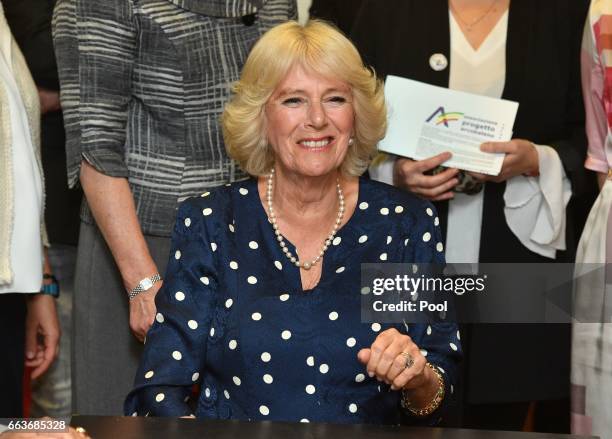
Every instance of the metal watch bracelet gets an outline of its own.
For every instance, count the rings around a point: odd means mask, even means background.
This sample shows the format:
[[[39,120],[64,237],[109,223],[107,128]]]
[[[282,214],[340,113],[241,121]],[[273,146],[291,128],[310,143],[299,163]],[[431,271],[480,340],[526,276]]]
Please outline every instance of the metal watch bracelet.
[[[162,280],[162,279],[159,273],[157,273],[149,277],[142,279],[135,288],[128,292],[129,299],[131,300],[139,294],[148,290],[152,288],[154,284]]]

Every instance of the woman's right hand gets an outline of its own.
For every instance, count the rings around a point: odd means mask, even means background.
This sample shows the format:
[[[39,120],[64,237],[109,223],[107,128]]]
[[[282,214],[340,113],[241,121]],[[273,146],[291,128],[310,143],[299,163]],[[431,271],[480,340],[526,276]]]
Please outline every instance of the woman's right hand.
[[[460,181],[456,178],[459,171],[454,168],[449,168],[434,176],[426,175],[424,173],[435,168],[450,159],[453,155],[449,152],[445,152],[424,160],[415,161],[411,159],[404,158],[400,158],[395,161],[394,170],[394,185],[407,190],[423,198],[433,201],[447,200],[454,197],[452,190]]]

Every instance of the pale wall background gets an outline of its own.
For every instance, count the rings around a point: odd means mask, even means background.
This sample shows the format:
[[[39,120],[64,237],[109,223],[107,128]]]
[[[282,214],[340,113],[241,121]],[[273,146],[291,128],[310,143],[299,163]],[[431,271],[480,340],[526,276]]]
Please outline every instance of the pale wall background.
[[[307,21],[308,17],[308,10],[311,5],[312,1],[313,0],[299,0],[297,1],[298,5],[298,18],[299,22],[303,24]]]

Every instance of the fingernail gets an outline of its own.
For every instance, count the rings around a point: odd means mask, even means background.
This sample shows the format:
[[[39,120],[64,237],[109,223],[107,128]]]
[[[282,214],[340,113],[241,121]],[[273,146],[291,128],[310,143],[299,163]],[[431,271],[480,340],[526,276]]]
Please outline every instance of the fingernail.
[[[29,351],[26,353],[26,357],[29,359],[33,359],[34,357],[34,352]]]
[[[368,376],[371,378],[373,378],[375,374],[372,372],[368,371]]]
[[[394,391],[398,389],[393,385],[391,385],[391,390],[395,390]]]

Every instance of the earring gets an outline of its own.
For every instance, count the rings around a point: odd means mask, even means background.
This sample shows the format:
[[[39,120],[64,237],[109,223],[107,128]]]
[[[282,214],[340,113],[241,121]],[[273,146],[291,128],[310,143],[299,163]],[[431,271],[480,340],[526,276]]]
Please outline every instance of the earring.
[[[349,146],[352,146],[353,145],[355,140],[354,137],[350,137],[348,143]]]

